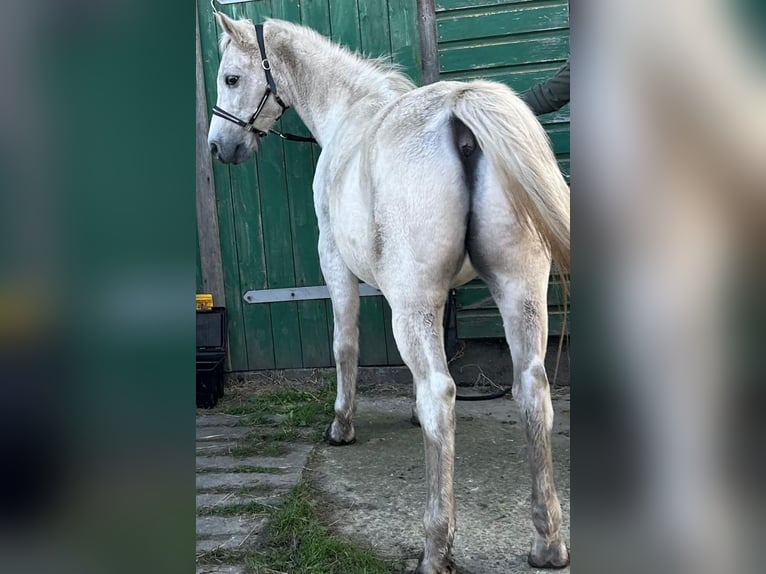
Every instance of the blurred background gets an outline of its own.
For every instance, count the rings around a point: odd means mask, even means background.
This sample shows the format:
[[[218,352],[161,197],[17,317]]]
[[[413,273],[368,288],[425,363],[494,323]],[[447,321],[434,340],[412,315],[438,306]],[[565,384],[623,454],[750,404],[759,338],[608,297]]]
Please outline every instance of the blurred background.
[[[190,303],[195,289],[194,118],[195,11],[191,3],[63,0],[4,4],[0,24],[0,162],[2,253],[0,284],[0,570],[7,572],[190,572],[194,566],[194,400],[192,392],[194,321]],[[571,376],[572,414],[572,568],[578,572],[755,572],[764,525],[764,406],[764,230],[766,226],[766,19],[762,2],[593,0],[571,4],[573,254]]]

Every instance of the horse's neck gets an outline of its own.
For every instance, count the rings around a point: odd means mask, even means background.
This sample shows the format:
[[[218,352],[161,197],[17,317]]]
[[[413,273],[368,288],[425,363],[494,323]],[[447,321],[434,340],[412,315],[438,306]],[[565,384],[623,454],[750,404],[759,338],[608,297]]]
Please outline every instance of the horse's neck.
[[[306,31],[285,25],[277,21],[270,21],[265,29],[266,49],[280,93],[284,93],[292,106],[321,145],[325,145],[346,125],[366,120],[386,103],[407,89],[406,80],[390,79],[390,75],[347,53],[340,51],[324,39]]]

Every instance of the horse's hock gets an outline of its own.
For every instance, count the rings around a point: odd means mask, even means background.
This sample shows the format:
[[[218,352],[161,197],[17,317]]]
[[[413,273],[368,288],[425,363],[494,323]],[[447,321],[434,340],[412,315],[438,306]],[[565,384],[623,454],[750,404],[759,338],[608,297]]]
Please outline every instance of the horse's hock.
[[[356,421],[357,444],[344,448],[324,447],[319,449],[306,476],[314,485],[327,515],[323,518],[342,536],[364,546],[370,546],[383,556],[396,560],[404,558],[414,567],[422,547],[422,520],[425,483],[422,432],[410,423],[411,398],[374,396],[361,391]],[[531,487],[523,428],[518,419],[517,405],[509,398],[491,401],[457,404],[455,487],[457,530],[454,551],[460,574],[502,574],[531,571],[527,561],[531,532],[529,521],[529,495]],[[569,539],[569,393],[558,389],[553,398],[555,417],[552,442],[555,478],[564,516],[562,531],[565,539]]]

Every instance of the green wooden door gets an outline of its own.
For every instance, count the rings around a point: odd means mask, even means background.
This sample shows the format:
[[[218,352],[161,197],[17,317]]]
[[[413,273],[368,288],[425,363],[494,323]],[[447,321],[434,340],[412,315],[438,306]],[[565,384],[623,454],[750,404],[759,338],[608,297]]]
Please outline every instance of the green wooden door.
[[[440,75],[440,79],[465,80],[475,78],[488,79],[505,83],[519,93],[553,75],[569,57],[569,31],[568,2],[564,0],[436,0],[436,14]],[[502,320],[485,285],[478,279],[457,291],[457,321],[458,337],[462,339],[504,337]],[[570,170],[570,135],[569,104],[559,111],[539,117],[549,136],[562,172],[568,182]],[[560,333],[563,319],[560,291],[555,283],[548,289],[550,334]]]
[[[332,347],[332,310],[329,300],[250,304],[244,302],[243,296],[247,291],[323,285],[317,251],[318,231],[313,206],[311,183],[320,148],[309,144],[285,142],[274,136],[264,139],[261,155],[239,166],[213,165],[225,292],[229,323],[229,363],[231,371],[282,368],[333,366]],[[248,2],[226,3],[220,9],[232,17],[252,19],[255,23],[274,17],[306,25],[353,49],[370,55],[392,57],[416,82],[421,78],[415,0],[254,0]],[[361,304],[360,325],[360,364],[365,365],[401,364],[390,328],[390,310],[382,297],[364,297]],[[214,105],[216,97],[215,80],[219,62],[218,33],[210,3],[198,2],[201,48],[208,110]],[[292,133],[309,134],[298,117],[290,110],[281,120],[281,129]]]

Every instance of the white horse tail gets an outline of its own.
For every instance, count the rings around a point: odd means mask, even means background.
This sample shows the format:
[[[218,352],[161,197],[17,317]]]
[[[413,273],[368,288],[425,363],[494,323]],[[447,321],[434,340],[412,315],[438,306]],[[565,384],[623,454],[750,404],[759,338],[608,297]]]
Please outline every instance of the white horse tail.
[[[570,269],[570,220],[569,189],[560,171],[545,131],[531,110],[512,90],[502,84],[485,81],[475,81],[457,85],[453,95],[453,113],[472,132],[494,175],[503,187],[519,220],[539,235],[544,244],[550,251],[552,259],[560,274],[564,285]]]

